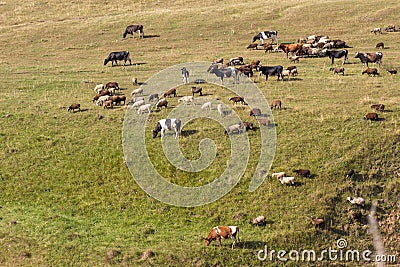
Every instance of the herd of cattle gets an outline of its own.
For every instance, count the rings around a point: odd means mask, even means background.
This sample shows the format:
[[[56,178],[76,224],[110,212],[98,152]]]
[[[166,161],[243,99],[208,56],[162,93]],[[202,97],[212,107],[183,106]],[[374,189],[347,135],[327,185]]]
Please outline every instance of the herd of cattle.
[[[258,46],[262,46],[265,52],[274,52],[283,51],[288,59],[294,62],[306,57],[328,57],[332,66],[335,59],[343,58],[342,66],[348,61],[348,47],[345,41],[336,39],[332,40],[327,36],[320,36],[312,35],[305,38],[299,38],[296,43],[279,43],[278,31],[263,31],[253,37],[252,42],[247,48],[258,50]],[[235,83],[240,83],[240,76],[254,77],[255,72],[265,76],[267,81],[269,76],[276,76],[283,81],[285,76],[289,77],[298,75],[297,66],[290,66],[285,69],[282,65],[272,66],[261,65],[259,60],[255,60],[246,65],[242,56],[232,58],[225,64],[223,58],[214,60],[207,71],[217,76],[223,85],[224,78],[233,78]],[[137,109],[138,114],[146,113],[150,114],[153,109],[168,108],[168,97],[177,97],[177,88],[171,88],[160,94],[151,94],[145,100],[142,87],[131,92],[131,98],[127,103],[128,108]],[[92,100],[96,105],[111,109],[115,106],[126,105],[127,96],[115,93],[120,89],[117,82],[110,82],[106,84],[98,84],[94,89],[96,94]],[[207,246],[215,239],[221,245],[221,239],[232,238],[234,247],[238,240],[239,226],[215,226],[204,241]],[[375,76],[379,74],[377,68],[370,68],[368,63],[377,63],[381,68],[383,52],[366,53],[357,51],[354,57],[360,59],[361,63],[368,67],[361,73]],[[162,139],[166,130],[174,130],[176,139],[181,133],[181,121],[177,118],[166,118],[158,121],[153,133],[154,139],[160,131]],[[104,66],[110,61],[114,67],[119,61],[132,64],[129,51],[110,52],[104,62]],[[245,131],[256,129],[251,122],[242,122],[225,128],[225,134],[239,134]],[[271,174],[283,185],[296,185],[295,176],[286,176],[285,172]],[[193,103],[195,94],[203,95],[203,87],[192,86],[190,90],[191,96],[186,96],[179,98],[178,102]],[[123,34],[123,39],[129,34],[139,33],[139,38],[144,38],[143,25],[129,25]],[[269,121],[261,116],[261,110],[253,107],[248,115],[256,117],[260,125],[269,126]],[[365,200],[360,197],[346,199],[351,203],[363,207]],[[317,227],[324,227],[324,218],[310,218],[312,224]],[[345,75],[345,68],[341,67],[332,67],[328,69],[335,74]],[[181,73],[183,80],[183,84],[189,83],[189,70],[182,68]],[[310,170],[301,169],[292,171],[304,177],[311,177]],[[272,100],[271,109],[282,109],[281,99]],[[368,120],[379,120],[377,112],[370,112],[363,117]],[[259,225],[266,221],[264,216],[259,216],[250,221],[255,225]],[[235,104],[240,103],[245,104],[244,97],[236,96],[229,99]],[[370,107],[378,112],[384,112],[385,104],[375,104]],[[80,104],[72,104],[67,111],[80,111]],[[212,102],[205,102],[200,109],[212,109]],[[382,34],[382,28],[374,28],[371,32],[375,34]],[[394,25],[389,25],[385,30],[389,32],[396,31]],[[223,115],[222,105],[220,103],[217,108],[218,112]],[[384,48],[384,44],[380,41],[375,48]],[[397,70],[389,69],[390,74],[397,74]],[[137,85],[137,78],[132,78],[132,83]],[[354,171],[350,170],[347,176],[354,175]],[[255,43],[261,40],[261,44]],[[266,42],[271,39],[270,43]]]

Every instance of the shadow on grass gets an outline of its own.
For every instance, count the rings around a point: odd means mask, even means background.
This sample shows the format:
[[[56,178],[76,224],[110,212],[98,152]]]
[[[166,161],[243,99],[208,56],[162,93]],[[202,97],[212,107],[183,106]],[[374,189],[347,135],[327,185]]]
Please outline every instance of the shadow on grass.
[[[246,249],[250,249],[252,250],[257,249],[261,250],[262,248],[263,250],[266,243],[267,242],[259,241],[241,241],[237,243],[236,248]]]
[[[197,130],[182,130],[182,136],[186,137],[191,135],[196,134],[200,131]]]
[[[158,38],[161,36],[159,35],[146,35],[142,38],[147,39],[154,38]]]

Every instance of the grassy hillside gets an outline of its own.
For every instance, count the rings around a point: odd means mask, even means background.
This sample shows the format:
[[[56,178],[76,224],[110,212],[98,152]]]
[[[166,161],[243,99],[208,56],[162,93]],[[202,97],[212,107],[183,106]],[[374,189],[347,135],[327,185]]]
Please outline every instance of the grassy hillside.
[[[364,196],[367,207],[361,211],[368,216],[371,202],[377,200],[381,232],[387,254],[395,254],[400,258],[399,236],[400,108],[399,76],[391,76],[385,69],[394,68],[399,70],[400,46],[399,31],[377,35],[370,33],[371,28],[393,24],[400,28],[398,1],[325,1],[319,4],[295,1],[195,1],[87,1],[83,4],[76,2],[7,0],[0,3],[3,12],[0,18],[0,108],[0,266],[233,266],[280,265],[279,260],[259,262],[257,252],[267,246],[275,250],[322,249],[335,246],[338,238],[345,238],[352,249],[374,250],[366,222],[354,222],[349,218],[348,209],[356,209],[345,200],[347,196]],[[276,152],[271,171],[285,171],[292,175],[292,169],[309,168],[314,175],[311,179],[298,177],[298,186],[284,186],[269,176],[255,192],[249,192],[248,187],[258,162],[261,141],[259,131],[249,132],[251,154],[248,166],[238,185],[229,193],[217,201],[200,207],[184,208],[167,205],[148,196],[135,182],[124,162],[122,131],[126,108],[121,106],[108,111],[91,103],[95,84],[117,81],[127,97],[137,86],[132,86],[131,77],[137,77],[143,83],[164,68],[184,62],[207,61],[222,57],[226,60],[239,55],[244,57],[246,64],[257,58],[265,65],[292,65],[282,53],[265,53],[261,50],[246,50],[254,34],[267,29],[277,29],[281,42],[292,42],[312,34],[327,35],[333,39],[343,39],[349,46],[349,64],[345,64],[345,76],[334,75],[328,70],[331,66],[328,58],[302,58],[297,64],[299,74],[296,79],[282,82],[273,77],[266,83],[264,76],[254,79],[267,100],[281,99],[285,109],[273,111],[277,137]],[[214,140],[218,149],[217,158],[209,168],[197,174],[178,171],[158,151],[162,142],[151,139],[151,132],[157,120],[168,115],[171,108],[151,114],[146,130],[146,144],[152,161],[169,181],[184,186],[199,186],[213,181],[223,170],[230,155],[230,144],[219,124],[204,120],[195,120],[182,130],[196,132],[179,139],[183,154],[192,160],[199,157],[198,144],[204,137]],[[235,250],[230,250],[231,240],[225,240],[220,248],[215,243],[205,248],[203,239],[214,225],[239,225],[241,241]],[[373,52],[378,41],[385,42],[383,61],[379,78],[362,75],[363,66],[354,56],[356,51]],[[217,98],[233,108],[245,120],[255,122],[248,114],[249,108],[234,107],[228,100],[233,94],[219,85],[208,84],[203,87],[209,98]],[[130,66],[103,66],[103,61],[110,51],[130,50],[134,64]],[[144,24],[146,39],[122,38],[125,27],[134,23]],[[377,122],[364,121],[363,117],[374,103],[384,103],[388,112],[378,113],[384,120]],[[346,262],[286,262],[286,266],[338,266]],[[307,216],[324,217],[328,225],[325,230],[314,229]],[[267,216],[267,225],[253,228],[247,221],[259,215]],[[80,103],[84,111],[69,114],[66,110],[74,102]],[[351,168],[357,171],[356,179],[346,179],[344,174]],[[178,87],[178,96],[189,94],[189,86]],[[346,266],[367,266],[365,262],[351,262]],[[179,103],[175,97],[169,102],[173,108]]]

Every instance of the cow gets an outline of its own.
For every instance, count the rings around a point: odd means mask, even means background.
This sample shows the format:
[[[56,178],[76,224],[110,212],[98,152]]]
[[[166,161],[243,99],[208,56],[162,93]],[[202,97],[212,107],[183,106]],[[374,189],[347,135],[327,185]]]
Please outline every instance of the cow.
[[[327,56],[331,59],[331,63],[333,66],[334,62],[335,57],[336,58],[340,58],[344,57],[342,65],[347,61],[348,61],[348,50],[330,50],[326,51],[326,56]]]
[[[166,97],[174,95],[172,96],[176,97],[177,96],[176,92],[176,88],[171,88],[169,89],[165,92],[163,96],[164,98]]]
[[[276,31],[264,31],[259,33],[253,37],[253,44],[256,40],[260,40],[262,45],[263,43],[264,45],[265,40],[270,39],[273,41],[270,43],[273,43],[274,39],[277,45],[278,43],[278,32]]]
[[[364,67],[365,63],[366,64],[368,68],[368,63],[376,63],[379,65],[383,64],[382,63],[382,59],[383,55],[381,52],[371,53],[356,52],[355,57],[355,58],[359,58]]]
[[[163,138],[166,130],[174,130],[175,132],[175,139],[179,137],[181,133],[181,120],[173,118],[166,118],[168,119],[163,119],[159,120],[154,130],[153,131],[153,138],[156,138],[158,134],[158,132],[161,132],[161,138]]]
[[[279,44],[278,49],[281,49],[286,53],[287,59],[289,51],[292,55],[296,52],[301,50],[303,46],[303,44],[299,43],[295,44]]]
[[[114,66],[114,61],[116,65],[118,65],[117,61],[121,61],[124,60],[124,66],[128,60],[130,65],[131,65],[131,62],[130,55],[129,51],[122,51],[120,52],[111,52],[108,57],[104,60],[104,65],[111,61],[112,62],[112,66]]]
[[[232,249],[234,248],[236,244],[239,240],[239,227],[237,226],[217,226],[213,228],[212,229],[209,234],[205,239],[205,245],[208,247],[212,240],[217,240],[218,243],[221,247],[221,239],[225,239],[230,238],[233,240]]]
[[[268,80],[268,76],[270,75],[272,76],[276,75],[278,76],[278,80],[277,78],[278,81],[280,76],[283,82],[283,76],[282,74],[283,70],[283,66],[279,65],[277,66],[259,66],[259,68],[260,74],[264,74],[266,77],[266,81]]]
[[[125,38],[127,34],[131,34],[133,36],[134,32],[139,32],[139,38],[144,38],[143,25],[131,25],[127,26],[125,31],[123,35],[123,38]]]

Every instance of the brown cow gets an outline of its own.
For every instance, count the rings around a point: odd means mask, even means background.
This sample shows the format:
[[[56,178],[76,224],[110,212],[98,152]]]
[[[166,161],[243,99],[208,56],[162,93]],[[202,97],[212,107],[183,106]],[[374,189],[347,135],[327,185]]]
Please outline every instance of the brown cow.
[[[169,96],[174,95],[175,98],[177,96],[176,92],[176,88],[172,88],[168,90],[164,93],[164,97],[165,97]]]
[[[239,227],[237,226],[217,226],[213,228],[212,229],[209,234],[205,240],[205,245],[207,246],[212,242],[210,241],[216,240],[219,244],[221,247],[221,239],[225,239],[230,238],[233,240],[232,248],[234,248],[236,244],[239,239]]]
[[[289,51],[292,55],[296,52],[302,49],[303,45],[304,44],[298,43],[296,44],[280,44],[278,47],[278,49],[282,49],[286,54],[286,55],[288,59],[288,55]]]

